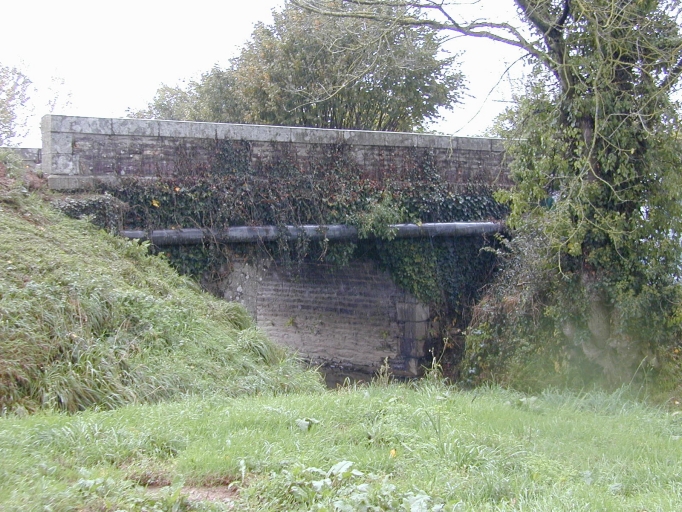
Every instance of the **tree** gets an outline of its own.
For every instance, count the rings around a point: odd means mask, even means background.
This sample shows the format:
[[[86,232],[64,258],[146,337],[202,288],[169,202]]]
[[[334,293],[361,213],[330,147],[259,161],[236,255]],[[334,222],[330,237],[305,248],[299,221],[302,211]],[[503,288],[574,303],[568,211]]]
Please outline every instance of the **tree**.
[[[128,110],[128,116],[137,118],[216,122],[246,122],[242,104],[235,84],[234,69],[225,70],[215,67],[209,71],[203,74],[198,81],[193,80],[188,83],[186,87],[161,85],[157,91],[153,100],[148,105],[146,109],[138,110]]]
[[[19,70],[15,67],[4,66],[0,65],[0,146],[10,145],[17,137],[24,135],[23,130],[25,125],[19,112],[22,107],[28,102],[29,98],[28,94],[31,81]]]
[[[281,13],[275,13],[273,26],[258,25],[236,62],[236,79],[247,105],[247,119],[252,122],[331,128],[348,128],[395,131],[410,131],[437,117],[439,107],[452,107],[460,93],[462,76],[451,69],[455,58],[438,58],[441,39],[431,29],[403,27],[390,22],[374,22],[344,18],[331,18],[314,15],[288,4]]]
[[[472,37],[483,37],[524,49],[536,67],[527,90],[507,117],[502,129],[508,138],[515,187],[507,196],[512,208],[510,225],[527,230],[533,225],[548,246],[538,253],[549,272],[551,285],[537,291],[531,304],[542,306],[539,318],[553,322],[534,324],[548,326],[543,336],[557,335],[577,348],[614,380],[630,379],[640,363],[656,361],[650,353],[679,334],[681,214],[682,193],[678,111],[670,96],[679,85],[682,66],[681,8],[678,2],[662,0],[514,0],[522,24],[484,20],[462,20],[462,10],[453,3],[435,0],[293,0],[295,4],[319,14],[341,17],[349,16],[415,27],[428,27]],[[399,19],[389,16],[382,10],[387,4],[404,11]],[[509,330],[520,324],[511,321]]]
[[[455,57],[444,57],[440,49],[441,39],[435,31],[426,27],[416,28],[398,25],[390,21],[370,21],[313,15],[287,2],[282,12],[275,12],[273,25],[257,24],[250,39],[228,69],[215,68],[184,88],[162,86],[148,109],[132,115],[178,119],[336,128],[406,131],[423,128],[427,122],[438,118],[440,108],[451,108],[458,101],[462,86],[462,75],[454,69]]]

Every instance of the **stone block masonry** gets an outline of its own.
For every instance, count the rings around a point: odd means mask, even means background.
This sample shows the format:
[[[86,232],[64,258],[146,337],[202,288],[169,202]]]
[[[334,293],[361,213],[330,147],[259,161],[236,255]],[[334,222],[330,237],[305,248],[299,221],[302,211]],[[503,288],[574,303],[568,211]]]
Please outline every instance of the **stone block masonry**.
[[[153,177],[173,176],[190,163],[195,166],[208,165],[211,157],[211,142],[227,140],[248,143],[252,168],[258,170],[277,156],[284,155],[304,172],[310,168],[312,157],[331,145],[345,145],[361,176],[381,181],[387,176],[398,177],[414,166],[414,160],[429,151],[442,178],[454,185],[480,184],[502,187],[510,185],[502,145],[499,139],[453,137],[440,135],[229,124],[127,119],[106,119],[47,115],[42,118],[42,168],[51,188],[59,190],[86,189],[100,182],[112,182],[124,176]]]

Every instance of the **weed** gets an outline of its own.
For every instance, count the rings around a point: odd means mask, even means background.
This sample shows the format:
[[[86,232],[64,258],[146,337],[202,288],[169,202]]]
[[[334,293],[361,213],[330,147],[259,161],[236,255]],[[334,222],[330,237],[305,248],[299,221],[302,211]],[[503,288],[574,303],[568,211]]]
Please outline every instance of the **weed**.
[[[373,386],[384,387],[388,386],[393,380],[393,375],[391,371],[390,365],[387,358],[385,358],[382,364],[371,381]]]

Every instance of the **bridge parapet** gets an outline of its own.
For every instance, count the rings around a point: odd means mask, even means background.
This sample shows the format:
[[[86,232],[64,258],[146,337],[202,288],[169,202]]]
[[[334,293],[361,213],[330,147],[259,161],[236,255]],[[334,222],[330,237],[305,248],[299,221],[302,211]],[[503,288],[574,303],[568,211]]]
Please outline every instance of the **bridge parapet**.
[[[87,189],[101,182],[112,182],[124,177],[168,177],[176,175],[188,163],[210,166],[215,150],[215,141],[244,142],[248,144],[252,168],[257,170],[278,154],[284,154],[304,172],[308,170],[318,153],[331,145],[346,145],[360,176],[381,181],[388,176],[399,177],[414,166],[415,153],[429,151],[442,178],[452,184],[482,184],[504,187],[510,184],[503,158],[503,144],[499,139],[454,137],[443,135],[230,124],[128,119],[110,119],[46,115],[42,121],[43,151],[42,166],[50,187],[59,190]]]

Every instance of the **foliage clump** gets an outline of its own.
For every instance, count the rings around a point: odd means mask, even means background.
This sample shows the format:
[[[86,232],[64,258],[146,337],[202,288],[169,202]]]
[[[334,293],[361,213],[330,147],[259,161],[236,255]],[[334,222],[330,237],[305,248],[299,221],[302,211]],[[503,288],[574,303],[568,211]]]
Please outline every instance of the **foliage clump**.
[[[317,375],[303,371],[292,357],[264,337],[241,306],[211,298],[186,278],[181,277],[161,258],[149,255],[147,246],[106,234],[85,221],[73,221],[57,213],[0,173],[0,244],[3,248],[0,281],[0,410],[33,411],[42,408],[75,411],[90,407],[110,408],[133,402],[152,402],[186,393],[221,392],[229,394],[282,392],[298,389],[317,389]]]
[[[24,108],[29,99],[29,94],[31,86],[31,80],[19,69],[15,67],[3,66],[0,62],[0,146],[6,146],[14,143],[16,139],[24,135],[25,123],[20,114],[22,108]]]
[[[514,189],[501,197],[511,204],[510,224],[518,229],[523,260],[518,255],[481,308],[479,323],[472,332],[470,348],[472,359],[486,359],[487,347],[495,343],[497,353],[514,353],[517,361],[525,354],[551,353],[543,362],[549,373],[564,374],[567,361],[572,369],[589,368],[612,383],[626,383],[645,372],[659,369],[661,358],[680,338],[680,282],[682,198],[679,108],[670,98],[682,72],[682,37],[679,24],[679,7],[665,1],[622,2],[606,0],[589,3],[518,2],[527,22],[540,38],[534,55],[537,66],[526,91],[502,120],[500,130],[507,139]]]

